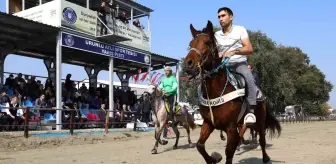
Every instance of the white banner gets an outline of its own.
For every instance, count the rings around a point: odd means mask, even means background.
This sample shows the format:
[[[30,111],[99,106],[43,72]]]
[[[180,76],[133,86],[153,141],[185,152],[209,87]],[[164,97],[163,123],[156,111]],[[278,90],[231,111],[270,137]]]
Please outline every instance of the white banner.
[[[128,24],[126,24],[116,19],[115,24],[113,24],[113,21],[108,21],[107,23],[109,24],[107,25],[114,33],[114,35],[116,35],[130,39],[132,39],[130,41],[126,41],[118,42],[118,44],[120,44],[128,46],[147,51],[151,52],[151,33],[148,31],[137,27],[130,23]],[[109,20],[109,18],[106,19]]]
[[[60,27],[59,20],[61,15],[59,9],[59,2],[58,0],[54,0],[54,1],[49,2],[42,5],[31,8],[14,14],[13,15],[31,20],[45,24],[57,27]]]
[[[61,20],[62,26],[63,26],[79,31],[93,35],[97,34],[96,33],[97,19],[97,12],[69,2],[62,0],[61,8],[62,16]]]

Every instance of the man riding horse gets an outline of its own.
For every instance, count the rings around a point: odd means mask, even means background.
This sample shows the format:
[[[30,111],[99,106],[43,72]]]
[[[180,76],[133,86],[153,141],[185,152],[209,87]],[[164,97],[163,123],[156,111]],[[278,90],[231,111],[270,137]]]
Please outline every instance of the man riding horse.
[[[229,58],[228,62],[230,70],[238,73],[242,75],[246,81],[248,92],[247,99],[249,106],[249,113],[245,116],[243,130],[246,131],[246,125],[249,126],[255,124],[256,120],[254,113],[256,107],[257,87],[254,81],[253,74],[249,71],[247,61],[247,56],[252,54],[253,50],[247,31],[243,26],[233,25],[233,13],[231,9],[226,7],[218,9],[218,17],[222,30],[216,32],[215,35],[219,49],[219,57],[224,57]]]
[[[163,78],[158,87],[158,90],[161,91],[164,96],[165,102],[168,103],[169,112],[170,118],[173,123],[175,122],[175,110],[174,110],[176,99],[178,85],[176,77],[174,76],[173,75],[171,67],[167,66],[164,69],[165,75],[167,75]]]

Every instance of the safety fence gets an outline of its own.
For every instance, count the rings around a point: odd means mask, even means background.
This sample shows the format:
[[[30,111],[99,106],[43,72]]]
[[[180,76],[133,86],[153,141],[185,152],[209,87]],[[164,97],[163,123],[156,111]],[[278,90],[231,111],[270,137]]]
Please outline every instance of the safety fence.
[[[282,117],[278,116],[277,119],[278,120],[283,123],[306,123],[310,122],[327,121],[336,121],[336,117],[330,116],[316,116],[306,115],[304,116],[300,116],[292,117],[294,116],[288,117]]]
[[[104,133],[108,134],[110,128],[124,128],[129,123],[133,123],[133,130],[136,131],[137,129],[137,121],[141,117],[132,111],[119,111],[115,110],[113,111],[100,109],[92,110],[65,109],[45,108],[35,108],[19,107],[15,108],[18,112],[17,116],[3,115],[5,114],[0,115],[0,130],[9,130],[14,128],[16,131],[23,128],[24,136],[26,138],[28,138],[30,129],[41,130],[45,127],[49,127],[48,130],[53,130],[50,127],[56,127],[58,125],[62,126],[62,129],[68,129],[71,135],[73,135],[74,129],[87,128],[93,128],[97,127],[105,129]],[[61,111],[61,117],[62,123],[57,125],[56,121],[56,111]],[[14,109],[9,107],[2,107],[2,114],[7,109]],[[40,113],[42,112],[44,113],[43,117],[35,113]],[[110,112],[113,112],[114,117],[110,117]],[[53,112],[54,114],[50,114],[49,112]],[[80,113],[78,116],[78,111]]]

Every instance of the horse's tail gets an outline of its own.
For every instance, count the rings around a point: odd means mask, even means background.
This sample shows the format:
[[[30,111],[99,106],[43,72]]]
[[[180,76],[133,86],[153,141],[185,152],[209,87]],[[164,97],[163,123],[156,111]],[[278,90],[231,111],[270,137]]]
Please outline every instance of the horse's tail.
[[[193,131],[196,127],[196,124],[194,123],[194,119],[192,115],[191,114],[187,112],[186,117],[186,121],[187,119],[188,124]]]
[[[281,134],[282,128],[279,121],[269,112],[270,111],[266,109],[266,113],[265,128],[269,130],[269,133],[271,138],[275,136],[277,133],[277,137],[279,137]],[[266,105],[265,106],[266,108]]]

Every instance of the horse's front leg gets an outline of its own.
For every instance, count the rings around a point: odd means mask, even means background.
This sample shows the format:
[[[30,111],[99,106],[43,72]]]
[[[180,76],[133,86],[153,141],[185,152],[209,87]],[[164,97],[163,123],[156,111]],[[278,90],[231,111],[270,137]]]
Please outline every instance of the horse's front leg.
[[[226,164],[232,164],[233,160],[233,157],[238,145],[239,145],[240,141],[240,137],[236,127],[235,127],[232,125],[227,128],[227,144],[225,152],[226,154]]]
[[[206,121],[204,121],[202,126],[199,140],[197,141],[197,145],[196,145],[198,152],[202,155],[205,160],[207,164],[211,164],[218,163],[222,160],[222,156],[218,153],[214,152],[210,157],[209,155],[206,151],[205,149],[205,145],[204,145],[206,141],[212,132],[213,132],[214,128],[211,124]]]
[[[165,122],[160,122],[162,123],[156,124],[155,135],[154,134],[155,140],[155,144],[151,152],[153,153],[151,154],[157,154],[157,150],[159,142],[161,145],[165,145],[169,142],[164,140],[161,141],[161,135],[165,124],[163,123]]]

